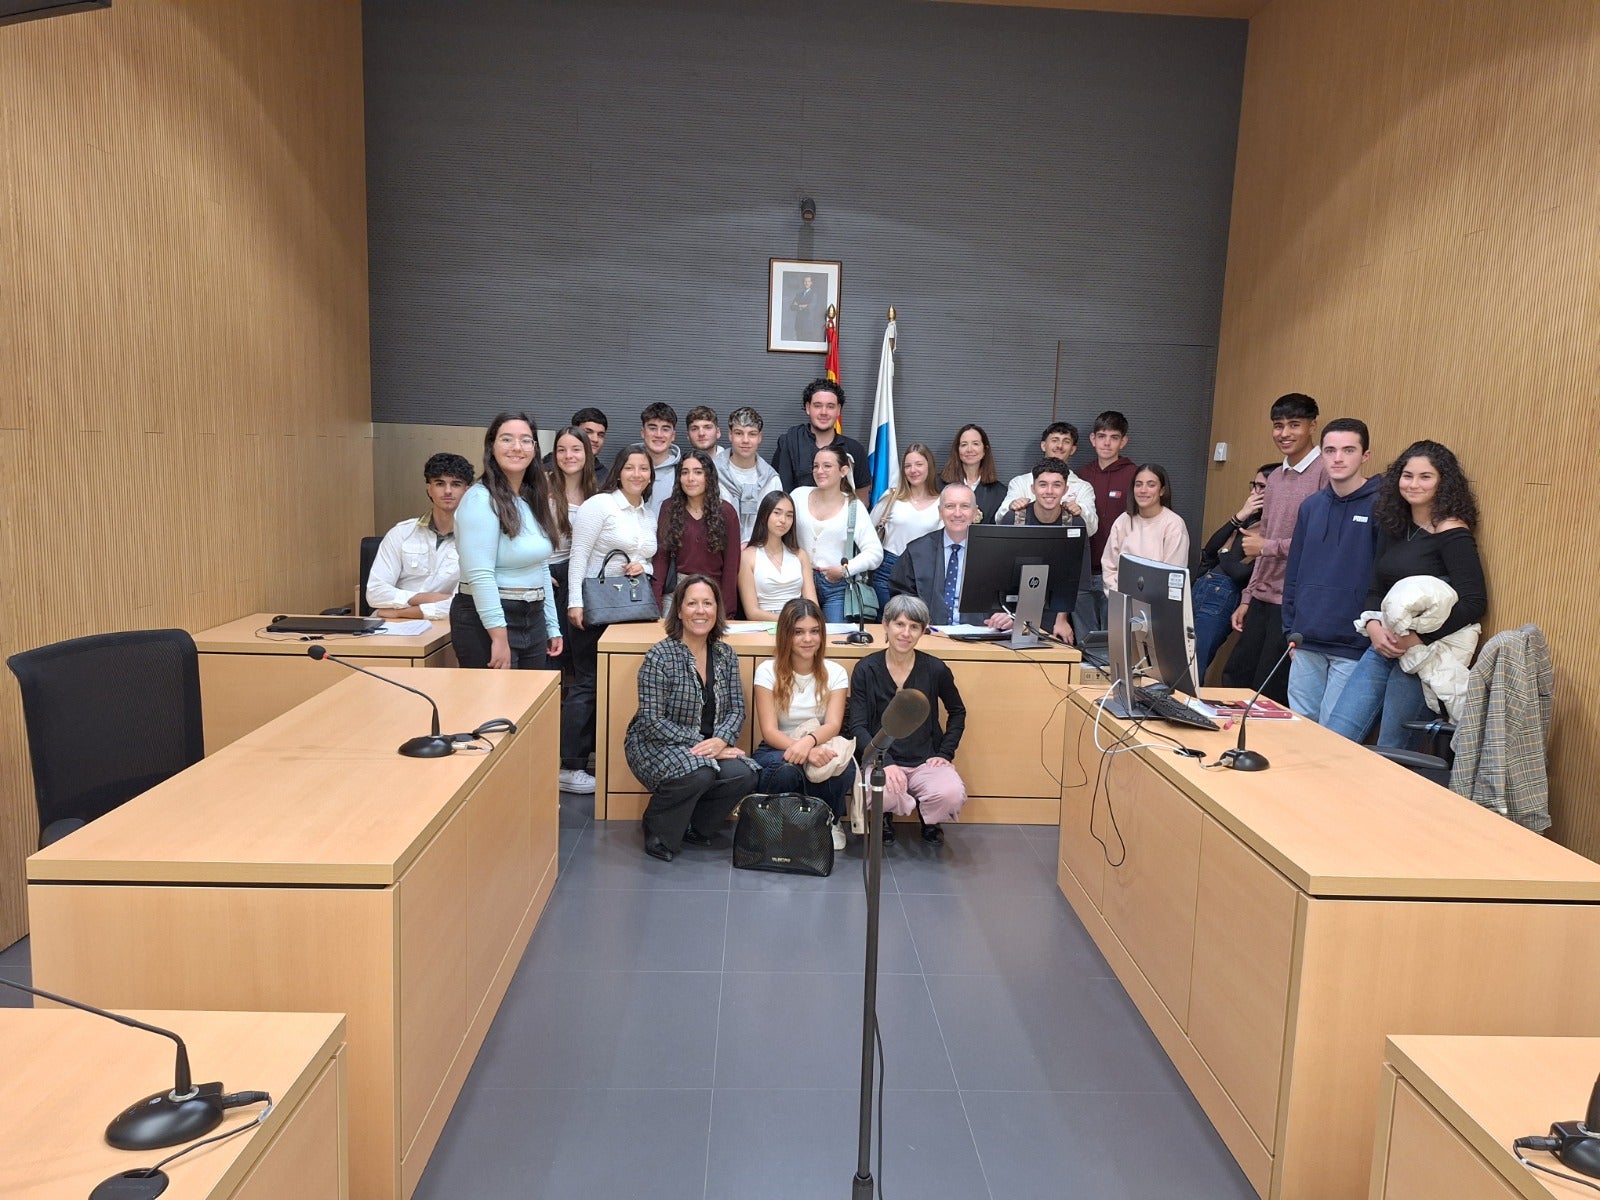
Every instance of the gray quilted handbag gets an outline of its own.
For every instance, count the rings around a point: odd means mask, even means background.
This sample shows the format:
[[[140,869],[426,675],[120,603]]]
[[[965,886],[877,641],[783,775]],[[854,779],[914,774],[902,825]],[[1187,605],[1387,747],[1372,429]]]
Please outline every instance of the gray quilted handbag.
[[[601,627],[613,624],[653,622],[660,619],[660,613],[655,600],[649,575],[644,573],[634,576],[604,577],[607,567],[613,556],[620,556],[626,561],[628,556],[623,550],[613,550],[605,557],[598,575],[582,579],[582,596],[585,628]]]

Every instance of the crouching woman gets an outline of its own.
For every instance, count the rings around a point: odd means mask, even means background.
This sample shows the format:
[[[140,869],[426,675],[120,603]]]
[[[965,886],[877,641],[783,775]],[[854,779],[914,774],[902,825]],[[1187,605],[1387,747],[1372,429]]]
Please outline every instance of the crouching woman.
[[[708,847],[740,801],[754,790],[757,778],[756,766],[734,746],[746,717],[736,652],[722,639],[727,627],[718,583],[702,574],[681,577],[674,591],[672,608],[665,622],[667,637],[646,652],[638,676],[639,707],[627,730],[623,747],[630,769],[652,794],[643,817],[645,853],[670,862],[686,843]]]

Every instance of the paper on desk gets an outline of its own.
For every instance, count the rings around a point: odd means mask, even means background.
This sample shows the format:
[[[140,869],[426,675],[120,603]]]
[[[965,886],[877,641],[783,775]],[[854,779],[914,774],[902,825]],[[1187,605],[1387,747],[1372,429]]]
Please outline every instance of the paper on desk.
[[[375,632],[380,635],[399,635],[404,636],[425,634],[431,631],[432,622],[425,619],[387,621]]]
[[[992,634],[996,632],[992,627],[986,625],[970,624],[946,624],[932,627],[933,632],[949,636],[968,636]]]
[[[730,622],[727,627],[727,632],[731,634],[741,634],[771,632],[775,632],[776,627],[773,623],[757,622]]]

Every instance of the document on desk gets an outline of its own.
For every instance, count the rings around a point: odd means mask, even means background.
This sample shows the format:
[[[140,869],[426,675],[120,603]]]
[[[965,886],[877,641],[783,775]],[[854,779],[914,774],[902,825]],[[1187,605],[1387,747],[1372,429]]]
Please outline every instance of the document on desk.
[[[994,635],[1000,632],[987,625],[969,624],[944,624],[931,627],[933,632],[948,636],[964,636],[968,637],[977,636]]]
[[[409,620],[401,620],[385,621],[381,627],[375,631],[377,635],[391,635],[410,636],[427,634],[432,628],[432,622],[425,619],[413,619]]]

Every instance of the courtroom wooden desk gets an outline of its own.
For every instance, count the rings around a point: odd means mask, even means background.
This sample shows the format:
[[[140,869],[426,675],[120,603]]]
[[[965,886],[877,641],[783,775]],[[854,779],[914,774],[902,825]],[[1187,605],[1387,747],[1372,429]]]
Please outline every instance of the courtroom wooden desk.
[[[32,965],[37,985],[103,1006],[344,1012],[348,1015],[352,1194],[364,1200],[409,1196],[418,1179],[554,883],[557,862],[559,678],[554,672],[456,670],[427,673],[447,731],[467,730],[499,715],[517,721],[519,733],[498,737],[495,751],[421,760],[396,754],[400,741],[427,728],[428,709],[419,699],[378,680],[347,672],[336,685],[149,792],[32,856],[28,862]]]
[[[199,660],[206,753],[212,753],[341,680],[349,672],[334,664],[310,660],[306,650],[315,644],[368,669],[385,666],[455,667],[448,620],[431,622],[430,631],[416,635],[323,636],[312,642],[285,634],[261,635],[276,613],[256,613],[194,634]]]
[[[188,1045],[197,1082],[221,1081],[227,1091],[268,1091],[274,1107],[261,1126],[181,1158],[164,1169],[170,1181],[163,1200],[341,1200],[348,1195],[343,1017],[336,1014],[138,1011],[128,1014],[178,1033]],[[84,1200],[101,1181],[131,1169],[151,1166],[182,1147],[148,1152],[123,1152],[105,1143],[104,1127],[112,1117],[142,1097],[173,1086],[174,1048],[170,1041],[87,1014],[53,1006],[43,1009],[0,1009],[0,1045],[5,1048],[6,1069],[0,1076],[0,1194],[8,1200]],[[217,1134],[249,1125],[263,1109],[258,1104],[228,1112]]]
[[[967,725],[955,762],[970,794],[961,821],[1052,824],[1058,820],[1065,727],[1064,698],[1077,681],[1078,650],[1059,647],[1017,652],[1001,645],[957,642],[931,633],[921,639],[917,648],[950,664],[967,709]],[[638,819],[650,795],[629,769],[623,747],[625,731],[637,708],[637,676],[644,652],[666,635],[661,623],[614,625],[600,638],[596,698],[596,819]],[[738,654],[748,713],[739,746],[750,752],[759,740],[753,705],[753,678],[757,665],[774,655],[775,635],[765,633],[731,634],[726,639]],[[850,671],[863,656],[885,649],[882,627],[868,626],[875,639],[871,645],[834,645],[841,635],[827,636],[827,655]]]
[[[1527,1168],[1517,1161],[1510,1145],[1518,1137],[1547,1134],[1551,1122],[1581,1120],[1600,1066],[1600,1038],[1461,1037],[1408,1035],[1387,1038],[1370,1200],[1502,1200],[1594,1197],[1594,1190]],[[1549,1154],[1529,1151],[1530,1162],[1572,1173]]]
[[[1071,702],[1078,748],[1063,797],[1058,880],[1065,894],[1259,1194],[1287,1200],[1359,1197],[1367,1191],[1384,1037],[1392,1033],[1600,1035],[1600,954],[1600,867],[1307,721],[1250,723],[1249,745],[1269,756],[1271,768],[1258,774],[1209,769],[1160,748],[1117,754],[1105,772],[1093,739],[1094,689],[1084,689]],[[1161,730],[1213,758],[1238,736],[1162,725]],[[1100,735],[1104,745],[1126,726],[1108,717]]]

